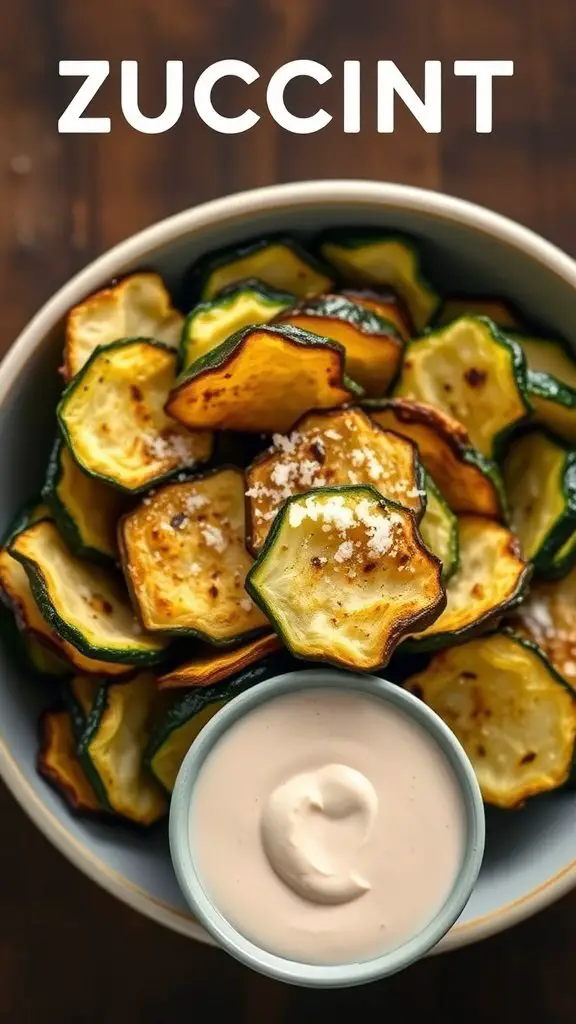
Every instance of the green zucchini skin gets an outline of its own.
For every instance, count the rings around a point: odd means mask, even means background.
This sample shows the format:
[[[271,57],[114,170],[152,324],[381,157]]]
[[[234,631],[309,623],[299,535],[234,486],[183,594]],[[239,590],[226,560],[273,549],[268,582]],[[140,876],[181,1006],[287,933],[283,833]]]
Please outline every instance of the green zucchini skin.
[[[253,238],[238,244],[234,244],[203,256],[186,273],[183,288],[184,301],[188,309],[194,304],[204,300],[208,283],[214,272],[229,263],[255,255],[271,245],[284,245],[295,253],[297,257],[319,274],[333,280],[333,270],[314,252],[310,252],[298,240],[280,233],[265,237]],[[218,294],[222,294],[227,289],[222,289]]]
[[[239,694],[257,684],[294,668],[298,663],[288,652],[283,651],[267,656],[231,678],[209,686],[199,686],[186,690],[184,696],[177,700],[167,712],[162,721],[158,723],[150,738],[143,762],[162,786],[161,780],[154,774],[153,762],[155,756],[169,739],[173,732],[183,726],[211,704],[232,699]]]
[[[542,578],[549,580],[557,580],[566,576],[576,565],[576,527],[574,533],[556,553],[552,558],[544,571],[540,571],[539,574]]]
[[[104,811],[114,814],[113,810],[109,802],[105,786],[94,766],[89,754],[89,747],[99,728],[101,719],[107,705],[107,687],[104,683],[97,692],[93,706],[87,718],[84,722],[84,727],[78,742],[78,757],[86,775],[92,786]],[[83,715],[78,706],[73,719],[75,727],[81,728]],[[71,699],[66,702],[71,707]]]
[[[110,650],[92,646],[81,633],[62,618],[54,606],[43,574],[35,563],[18,552],[10,550],[13,557],[23,565],[28,577],[33,596],[40,609],[45,620],[54,631],[74,646],[79,651],[87,657],[106,662],[120,663],[144,667],[157,664],[163,660],[164,650],[145,651],[141,650]]]
[[[59,530],[73,552],[105,566],[111,565],[114,561],[107,553],[85,544],[79,526],[59,495],[59,487],[63,473],[61,462],[61,453],[64,446],[62,440],[59,436],[55,442],[49,461],[46,479],[42,492],[42,497],[51,510]]]
[[[574,410],[576,415],[576,390],[565,384],[550,374],[540,371],[532,370],[528,370],[527,376],[528,390],[529,394],[551,401],[558,403],[568,409]]]
[[[248,279],[237,284],[230,285],[222,290],[215,299],[199,302],[191,311],[186,318],[179,350],[179,371],[195,362],[194,351],[194,342],[191,336],[193,332],[195,322],[199,316],[220,310],[225,311],[231,307],[244,296],[250,294],[263,305],[269,305],[272,309],[270,320],[277,314],[279,310],[286,310],[294,306],[298,301],[296,296],[290,293],[277,290],[267,286],[262,282],[256,279]]]
[[[424,275],[421,268],[421,258],[418,240],[408,233],[398,232],[363,226],[347,228],[334,228],[325,230],[315,238],[313,247],[315,252],[330,265],[330,261],[324,254],[324,245],[332,243],[352,250],[376,243],[398,243],[411,253],[414,259],[415,281],[423,292],[429,296],[431,301],[428,322],[432,322],[438,311],[441,298]],[[335,270],[338,285],[344,286],[352,283],[344,279],[344,275]],[[410,320],[414,321],[414,314],[407,304],[405,298],[400,293],[399,298],[407,309]],[[379,287],[383,286],[386,282],[380,282]],[[393,284],[388,286],[394,288]]]
[[[285,339],[295,345],[303,347],[326,348],[338,354],[342,370],[342,387],[349,391],[352,399],[355,396],[361,397],[364,393],[361,387],[345,375],[345,352],[343,347],[336,342],[289,325],[277,326],[264,324],[240,329],[213,350],[208,352],[180,374],[176,381],[174,393],[182,386],[210,370],[222,368],[255,330]]]
[[[423,528],[429,503],[427,498],[431,495],[441,510],[448,527],[450,540],[449,545],[450,556],[448,561],[443,563],[442,577],[445,584],[457,570],[459,566],[458,524],[456,515],[449,507],[429,474],[425,474],[425,487],[427,495],[424,515],[419,527],[421,534],[424,540]]]
[[[404,343],[394,323],[379,314],[375,311],[339,294],[331,294],[301,301],[295,306],[293,312],[302,315],[306,315],[336,319],[346,322],[368,335],[379,335],[390,336],[397,339],[400,344]]]

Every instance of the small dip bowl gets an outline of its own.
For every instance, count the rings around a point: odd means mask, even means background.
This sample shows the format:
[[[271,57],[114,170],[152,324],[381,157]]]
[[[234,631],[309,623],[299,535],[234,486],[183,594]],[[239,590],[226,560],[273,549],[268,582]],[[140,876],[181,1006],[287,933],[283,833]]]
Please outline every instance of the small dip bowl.
[[[355,675],[329,668],[291,672],[271,679],[237,696],[216,713],[191,746],[180,769],[172,796],[169,827],[171,856],[180,887],[195,916],[220,946],[245,965],[272,978],[300,986],[319,988],[349,987],[375,981],[400,971],[425,955],[448,932],[466,905],[478,876],[484,851],[485,825],[483,804],[475,773],[461,745],[439,716],[418,699],[398,686],[376,677]],[[301,690],[319,690],[326,687],[366,694],[386,702],[410,718],[436,742],[452,770],[461,792],[464,815],[464,841],[461,865],[445,902],[431,920],[398,947],[363,961],[323,965],[300,962],[267,951],[243,935],[226,919],[205,889],[190,840],[190,814],[195,785],[206,759],[230,727],[245,715],[271,699]]]

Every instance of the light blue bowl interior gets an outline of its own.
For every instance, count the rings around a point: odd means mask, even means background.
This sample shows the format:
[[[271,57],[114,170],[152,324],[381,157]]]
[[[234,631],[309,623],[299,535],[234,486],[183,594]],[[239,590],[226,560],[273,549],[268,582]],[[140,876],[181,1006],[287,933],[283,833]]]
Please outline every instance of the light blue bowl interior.
[[[461,291],[507,295],[548,328],[564,334],[576,346],[576,305],[572,288],[549,271],[536,265],[528,256],[461,224],[405,210],[375,211],[370,205],[348,208],[320,202],[314,208],[255,213],[249,218],[193,235],[147,256],[141,264],[154,267],[175,286],[190,261],[200,254],[226,244],[273,231],[308,231],[348,223],[363,223],[411,231],[422,239],[427,265],[435,281],[448,292]],[[188,913],[170,862],[167,829],[142,837],[127,829],[74,819],[51,788],[36,775],[37,715],[50,699],[48,688],[35,686],[14,664],[2,644],[0,648],[0,728],[3,741],[33,793],[75,841],[83,845],[99,861],[158,902],[180,913]],[[459,922],[466,923],[495,913],[560,874],[576,858],[576,792],[562,792],[532,801],[524,810],[512,813],[488,812],[486,852],[479,880]],[[0,480],[0,530],[5,530],[19,506],[40,490],[55,429],[55,403],[61,384],[57,371],[61,359],[63,332],[59,328],[33,356],[0,410]]]
[[[443,937],[458,917],[467,902],[479,872],[484,848],[485,831],[484,810],[478,785],[471,765],[458,741],[437,715],[411,694],[396,685],[375,677],[355,675],[330,668],[290,672],[267,681],[235,698],[214,716],[190,748],[179,772],[171,802],[169,831],[172,858],[180,885],[197,918],[224,948],[244,964],[280,980],[309,987],[348,987],[361,984],[396,973],[421,957]],[[325,966],[296,962],[263,950],[236,930],[212,902],[195,863],[194,844],[190,842],[190,809],[193,802],[195,785],[206,759],[228,730],[253,710],[269,700],[301,690],[330,690],[359,692],[375,697],[409,717],[432,737],[448,762],[460,789],[465,820],[465,844],[460,869],[444,905],[420,931],[403,944],[383,955],[359,962]]]

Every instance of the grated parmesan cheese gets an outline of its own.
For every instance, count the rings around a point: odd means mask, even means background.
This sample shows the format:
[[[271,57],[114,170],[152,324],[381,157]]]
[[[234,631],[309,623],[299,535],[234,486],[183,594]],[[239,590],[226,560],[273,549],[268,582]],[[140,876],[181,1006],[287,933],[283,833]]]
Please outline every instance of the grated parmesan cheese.
[[[227,542],[221,530],[218,527],[208,524],[202,528],[201,532],[206,544],[210,547],[215,548],[218,553],[222,553],[227,548]]]

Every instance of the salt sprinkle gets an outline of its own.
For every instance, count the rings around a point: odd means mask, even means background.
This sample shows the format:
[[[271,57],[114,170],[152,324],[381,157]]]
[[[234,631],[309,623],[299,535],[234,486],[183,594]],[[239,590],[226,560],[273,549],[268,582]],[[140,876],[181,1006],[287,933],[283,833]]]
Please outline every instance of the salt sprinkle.
[[[252,600],[248,597],[244,597],[240,602],[240,608],[244,611],[249,612],[252,608]]]
[[[201,532],[207,545],[216,549],[221,554],[227,547],[227,541],[220,529],[208,523],[206,526],[202,528]]]
[[[343,541],[340,545],[334,555],[334,560],[340,563],[348,560],[352,557],[354,550],[354,546],[352,541]]]

